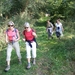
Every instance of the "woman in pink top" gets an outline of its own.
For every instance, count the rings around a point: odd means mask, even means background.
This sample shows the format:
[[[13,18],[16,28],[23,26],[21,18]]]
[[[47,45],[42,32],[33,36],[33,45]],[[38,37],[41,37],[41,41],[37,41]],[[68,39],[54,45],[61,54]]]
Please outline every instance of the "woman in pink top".
[[[13,48],[15,48],[17,56],[18,56],[19,62],[20,64],[21,62],[21,58],[20,49],[18,41],[20,38],[19,31],[15,28],[14,27],[14,22],[13,21],[9,21],[8,24],[8,29],[6,31],[6,43],[8,44],[7,49],[7,55],[6,59],[7,63],[7,67],[5,69],[6,72],[9,71],[10,67],[11,53]]]
[[[35,37],[37,37],[36,33],[32,30],[28,22],[27,21],[24,25],[25,30],[23,31],[24,39],[22,40],[26,41],[26,51],[27,55],[26,53],[27,57],[28,64],[26,68],[29,69],[31,66],[30,62],[31,54],[31,49],[32,51],[33,64],[35,64],[36,52],[36,44]]]

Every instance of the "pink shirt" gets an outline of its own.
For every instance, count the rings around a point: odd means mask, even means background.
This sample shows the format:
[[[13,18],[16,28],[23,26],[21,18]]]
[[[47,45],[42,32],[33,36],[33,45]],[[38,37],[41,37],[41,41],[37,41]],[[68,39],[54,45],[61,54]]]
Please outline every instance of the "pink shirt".
[[[9,41],[14,41],[12,40],[17,39],[17,34],[18,30],[17,29],[11,30],[9,29],[6,31],[8,38]]]

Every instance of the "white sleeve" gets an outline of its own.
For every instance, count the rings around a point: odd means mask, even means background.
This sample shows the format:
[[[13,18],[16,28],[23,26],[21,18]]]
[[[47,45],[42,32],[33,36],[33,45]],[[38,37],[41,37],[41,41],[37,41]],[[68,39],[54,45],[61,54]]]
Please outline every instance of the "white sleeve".
[[[55,23],[55,27],[57,27],[57,23]]]

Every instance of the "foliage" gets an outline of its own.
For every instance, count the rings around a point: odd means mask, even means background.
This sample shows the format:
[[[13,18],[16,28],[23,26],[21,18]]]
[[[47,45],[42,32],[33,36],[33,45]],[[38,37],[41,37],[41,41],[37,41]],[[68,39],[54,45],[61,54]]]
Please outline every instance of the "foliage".
[[[36,0],[1,0],[0,3],[0,7],[1,5],[0,10],[0,16],[2,13],[3,16],[8,18],[12,16],[13,15],[19,14],[21,12],[27,11],[28,15],[29,15],[33,18],[38,18],[43,16],[47,13],[51,15],[49,16],[55,16],[53,18],[57,17],[59,15],[60,18],[65,18],[72,17],[73,14],[74,16],[74,12],[72,11],[75,11],[75,1],[73,0],[40,0],[42,1]],[[57,14],[56,15],[56,16],[53,15]]]
[[[0,40],[0,60],[0,75],[32,75],[30,74],[35,75],[73,75],[75,72],[75,49],[75,37],[75,24],[74,20],[75,14],[74,15],[75,7],[75,0],[0,0]],[[22,59],[22,65],[17,65],[18,61],[16,61],[17,57],[14,50],[12,53],[11,68],[11,70],[7,73],[6,73],[3,71],[5,67],[6,49],[5,37],[5,33],[4,33],[7,27],[6,28],[7,23],[9,20],[13,20],[15,24],[15,28],[16,27],[19,29],[20,33],[21,36],[22,34],[24,21],[28,21],[31,25],[33,28],[33,24],[38,36],[37,40],[39,45],[39,46],[37,50],[37,63],[34,67],[33,65],[30,70],[26,70],[25,68],[27,64],[27,62],[25,58],[25,45],[23,41],[22,40],[22,35],[20,40],[21,41],[19,41],[21,49]],[[50,19],[54,21],[58,18],[59,18],[63,19],[64,35],[64,36],[59,42],[56,37],[54,33],[53,37],[54,35],[54,39],[50,39],[50,40],[47,39],[47,35],[45,25],[46,27],[46,22],[49,18]],[[45,14],[49,14],[48,18],[47,16],[46,18]]]

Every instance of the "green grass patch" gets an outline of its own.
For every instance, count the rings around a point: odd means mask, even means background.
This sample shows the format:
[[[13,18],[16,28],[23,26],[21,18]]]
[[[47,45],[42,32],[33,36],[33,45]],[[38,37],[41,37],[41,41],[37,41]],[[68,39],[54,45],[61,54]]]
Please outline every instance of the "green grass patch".
[[[26,57],[25,42],[22,41],[22,36],[19,42],[20,44],[22,59],[22,65],[20,65],[18,64],[18,60],[14,49],[12,52],[11,61],[11,70],[10,68],[9,72],[5,73],[4,71],[6,64],[6,48],[3,48],[0,52],[0,75],[74,75],[75,71],[75,38],[74,38],[75,36],[74,35],[69,33],[68,31],[66,32],[65,30],[64,35],[59,41],[56,37],[54,32],[53,37],[54,37],[53,39],[49,39],[48,41],[48,39],[45,26],[35,26],[36,32],[38,36],[36,39],[38,43],[37,54],[36,63],[35,67],[31,62],[32,67],[30,68],[32,69],[26,70],[27,61]]]

